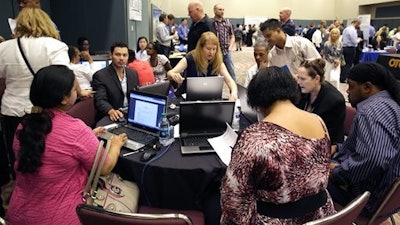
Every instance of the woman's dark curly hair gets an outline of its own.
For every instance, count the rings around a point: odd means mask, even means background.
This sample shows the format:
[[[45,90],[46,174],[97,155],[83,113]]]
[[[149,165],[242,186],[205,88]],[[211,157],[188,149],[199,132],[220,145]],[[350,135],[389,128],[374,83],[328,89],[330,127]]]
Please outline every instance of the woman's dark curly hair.
[[[17,132],[17,137],[20,143],[19,155],[17,156],[18,164],[17,170],[23,173],[35,173],[42,164],[41,158],[45,148],[45,143],[46,135],[52,131],[52,121],[53,115],[49,109],[50,109],[59,105],[65,96],[70,96],[74,84],[75,76],[73,72],[65,66],[59,65],[52,65],[40,69],[35,75],[30,88],[30,99],[33,105],[43,108],[43,112],[26,115],[22,122],[22,129]]]
[[[248,104],[253,108],[261,107],[267,109],[278,100],[290,100],[294,105],[299,100],[300,94],[297,84],[292,75],[288,71],[275,66],[262,69],[256,74],[250,82],[248,86],[247,94],[248,98]]]

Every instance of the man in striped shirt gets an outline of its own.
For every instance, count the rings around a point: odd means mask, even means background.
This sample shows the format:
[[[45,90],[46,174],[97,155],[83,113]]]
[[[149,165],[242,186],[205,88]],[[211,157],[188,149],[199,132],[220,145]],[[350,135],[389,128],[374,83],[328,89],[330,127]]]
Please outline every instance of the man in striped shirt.
[[[372,192],[370,198],[362,213],[365,216],[370,217],[375,210],[379,201],[383,196],[388,187],[392,184],[395,178],[400,176],[400,87],[399,83],[389,71],[381,65],[376,63],[362,63],[353,67],[349,72],[347,81],[349,86],[347,91],[350,104],[357,109],[357,111],[351,126],[350,133],[346,141],[342,145],[330,166],[331,170],[331,174],[328,189],[334,201],[340,204],[345,205],[359,195],[366,191]]]

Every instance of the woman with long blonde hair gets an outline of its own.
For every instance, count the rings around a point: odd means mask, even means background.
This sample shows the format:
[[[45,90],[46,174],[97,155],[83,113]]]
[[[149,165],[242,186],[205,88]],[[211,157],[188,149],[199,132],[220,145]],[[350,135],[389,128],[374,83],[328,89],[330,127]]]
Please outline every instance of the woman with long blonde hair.
[[[6,87],[1,101],[2,127],[5,139],[6,149],[0,148],[0,158],[11,160],[4,165],[14,165],[14,155],[12,147],[13,139],[17,125],[21,122],[24,115],[31,113],[32,104],[29,97],[30,86],[34,76],[38,70],[46,66],[55,64],[62,65],[69,65],[68,46],[59,40],[59,34],[55,28],[50,18],[44,11],[39,8],[23,8],[16,19],[15,38],[1,43],[0,48],[0,78],[5,80]],[[92,92],[81,90],[78,85],[78,96],[87,96]],[[13,168],[8,168],[7,173],[13,173]]]
[[[190,52],[183,58],[179,62],[172,70],[168,71],[167,76],[169,79],[174,81],[180,85],[178,89],[178,93],[186,93],[186,84],[185,77],[190,77],[223,76],[226,84],[230,88],[230,93],[229,100],[235,100],[238,98],[237,91],[237,87],[235,82],[230,75],[223,61],[222,52],[220,48],[219,41],[217,37],[214,33],[210,32],[204,32],[197,43],[196,48]]]
[[[343,56],[343,46],[340,40],[340,30],[337,28],[332,28],[330,31],[328,40],[324,45],[322,52],[322,55],[326,63],[325,68],[325,79],[328,81],[335,83],[336,88],[339,88],[339,80],[341,67],[341,59]],[[331,72],[333,71],[339,75],[339,77],[331,77]]]

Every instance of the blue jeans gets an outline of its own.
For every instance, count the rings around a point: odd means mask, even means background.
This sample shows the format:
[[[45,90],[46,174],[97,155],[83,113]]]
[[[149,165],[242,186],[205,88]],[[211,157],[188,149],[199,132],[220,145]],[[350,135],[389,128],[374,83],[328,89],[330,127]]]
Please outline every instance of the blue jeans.
[[[231,53],[229,52],[225,55],[223,55],[223,61],[229,73],[234,81],[236,81],[235,77],[234,66],[232,62],[231,55]]]

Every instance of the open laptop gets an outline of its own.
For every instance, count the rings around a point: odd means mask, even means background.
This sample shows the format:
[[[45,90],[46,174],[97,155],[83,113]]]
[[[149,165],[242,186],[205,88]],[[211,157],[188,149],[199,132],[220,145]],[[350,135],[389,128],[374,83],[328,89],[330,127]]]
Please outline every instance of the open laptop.
[[[147,93],[153,94],[161,96],[167,96],[169,92],[170,82],[168,81],[164,82],[160,82],[153,84],[139,87],[138,91],[142,92]]]
[[[186,80],[186,101],[207,100],[221,100],[222,98],[223,87],[224,79],[222,76],[212,76],[208,77],[187,77]]]
[[[162,117],[162,113],[166,111],[167,100],[166,96],[161,96],[135,91],[131,91],[129,97],[129,103],[126,121],[127,123],[107,130],[106,134],[100,137],[104,139],[109,139],[114,134],[126,133],[128,136],[128,140],[125,147],[131,150],[137,150],[146,145],[152,145],[157,141],[159,129],[159,123]]]
[[[218,136],[224,133],[226,129],[226,122],[231,126],[235,103],[234,101],[187,101],[185,102],[181,102],[180,107],[180,111],[179,130],[181,146],[181,153],[186,154],[203,153],[216,152],[208,142],[207,139]]]
[[[94,70],[97,71],[106,67],[107,65],[107,60],[101,60],[97,61],[93,61],[91,65],[88,61],[81,61],[81,64],[85,66],[90,67]]]
[[[247,102],[247,88],[239,84],[237,84],[239,98],[240,100],[241,122],[241,125],[243,125],[246,127],[258,121],[257,116],[257,112],[250,107]],[[241,119],[244,118],[244,121]]]

